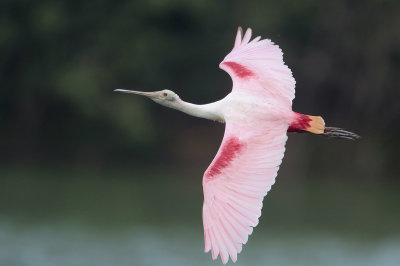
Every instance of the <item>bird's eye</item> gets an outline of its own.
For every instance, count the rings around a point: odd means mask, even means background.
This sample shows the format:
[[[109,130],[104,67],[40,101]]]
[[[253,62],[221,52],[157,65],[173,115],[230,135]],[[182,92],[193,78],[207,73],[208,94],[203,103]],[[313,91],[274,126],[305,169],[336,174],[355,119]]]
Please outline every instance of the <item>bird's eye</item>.
[[[163,95],[165,98],[168,94],[164,92]]]

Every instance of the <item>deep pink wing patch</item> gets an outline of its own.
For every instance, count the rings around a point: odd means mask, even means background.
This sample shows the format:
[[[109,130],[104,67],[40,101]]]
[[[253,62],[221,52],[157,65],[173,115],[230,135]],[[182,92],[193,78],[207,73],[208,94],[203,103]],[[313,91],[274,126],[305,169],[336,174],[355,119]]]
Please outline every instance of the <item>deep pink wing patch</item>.
[[[213,178],[215,176],[221,173],[224,168],[228,167],[234,158],[238,156],[242,150],[245,145],[244,143],[240,141],[237,137],[231,136],[226,142],[222,148],[222,150],[220,154],[216,158],[216,159],[210,166],[205,173],[205,177],[209,180]]]
[[[235,75],[239,77],[240,78],[248,78],[254,76],[255,76],[255,74],[247,68],[244,66],[235,62],[224,62],[223,64],[227,66],[234,71]]]

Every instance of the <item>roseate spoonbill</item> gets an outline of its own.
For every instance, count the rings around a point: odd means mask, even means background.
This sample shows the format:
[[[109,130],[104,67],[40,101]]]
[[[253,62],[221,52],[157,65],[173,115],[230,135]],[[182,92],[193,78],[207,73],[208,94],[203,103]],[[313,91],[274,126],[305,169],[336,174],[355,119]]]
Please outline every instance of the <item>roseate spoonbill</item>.
[[[335,138],[358,139],[359,135],[334,127],[326,127],[322,117],[301,114],[292,111],[292,102],[295,92],[295,81],[290,70],[284,63],[281,49],[268,39],[261,40],[261,36],[251,40],[252,31],[249,27],[242,37],[242,30],[239,26],[233,49],[218,66],[231,76],[233,83],[232,91],[223,99],[213,103],[202,105],[197,105],[183,101],[174,92],[167,90],[152,92],[143,92],[119,89],[115,91],[146,96],[157,103],[186,113],[193,116],[218,121],[226,124],[222,143],[215,157],[203,175],[203,189],[204,195],[203,216],[205,252],[211,251],[213,260],[220,255],[222,262],[227,263],[230,257],[233,262],[237,261],[237,256],[258,222],[261,212],[263,199],[273,184],[284,155],[287,132],[305,132]]]

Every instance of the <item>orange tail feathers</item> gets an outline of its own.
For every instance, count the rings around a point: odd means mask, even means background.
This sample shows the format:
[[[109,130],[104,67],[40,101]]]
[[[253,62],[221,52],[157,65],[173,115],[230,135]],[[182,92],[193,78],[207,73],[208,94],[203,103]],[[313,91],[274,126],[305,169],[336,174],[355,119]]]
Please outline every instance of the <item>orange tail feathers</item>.
[[[311,120],[309,123],[310,127],[306,128],[306,131],[316,134],[320,134],[324,133],[325,129],[325,124],[324,119],[320,116],[308,116],[309,120],[310,118]]]
[[[295,117],[288,129],[288,132],[304,132],[304,131],[316,134],[323,134],[325,130],[325,123],[322,117],[320,116],[315,116],[305,115],[297,113],[295,113]]]

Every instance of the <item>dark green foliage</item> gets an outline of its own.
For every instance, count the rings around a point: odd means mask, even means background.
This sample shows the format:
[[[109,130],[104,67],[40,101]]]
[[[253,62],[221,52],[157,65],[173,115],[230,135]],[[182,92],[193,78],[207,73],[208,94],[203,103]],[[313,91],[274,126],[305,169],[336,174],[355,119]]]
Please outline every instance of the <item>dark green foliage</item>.
[[[205,103],[219,99],[229,92],[231,84],[228,75],[216,67],[231,48],[237,26],[252,27],[255,34],[270,38],[283,48],[285,61],[291,68],[297,81],[297,91],[294,109],[302,113],[322,115],[329,126],[339,126],[363,135],[362,145],[347,144],[340,147],[355,157],[363,157],[355,167],[362,167],[367,161],[375,165],[374,171],[366,173],[372,178],[382,171],[387,177],[396,175],[400,169],[393,159],[398,157],[399,97],[400,70],[399,5],[396,1],[336,1],[332,2],[310,1],[192,1],[3,1],[0,5],[0,136],[1,160],[15,165],[19,162],[42,163],[112,165],[117,161],[136,163],[185,160],[191,167],[199,160],[203,167],[209,162],[219,143],[222,127],[162,108],[144,99],[112,93],[115,88],[154,90],[168,88],[177,92],[183,99],[198,103]],[[308,149],[302,153],[308,166],[316,159],[311,147],[321,143],[305,136]],[[327,151],[334,145],[331,141],[323,146]],[[195,146],[199,142],[203,143],[207,148]],[[321,170],[328,164],[323,160]]]

